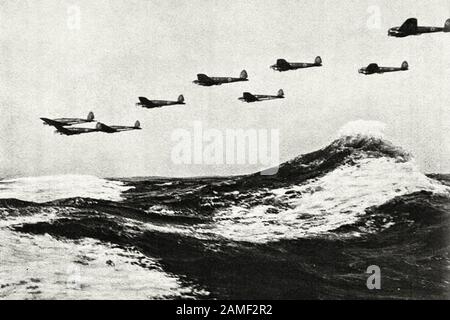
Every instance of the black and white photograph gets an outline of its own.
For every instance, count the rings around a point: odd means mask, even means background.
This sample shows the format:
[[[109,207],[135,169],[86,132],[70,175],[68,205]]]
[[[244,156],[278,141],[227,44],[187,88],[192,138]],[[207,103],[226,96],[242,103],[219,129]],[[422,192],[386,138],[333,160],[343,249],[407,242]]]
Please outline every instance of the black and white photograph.
[[[207,319],[215,315],[276,315],[272,302],[282,300],[449,300],[450,296],[450,4],[448,0],[421,1],[355,0],[189,0],[0,0],[0,300],[116,300],[181,301],[167,310],[167,314]],[[223,301],[218,308],[207,307],[210,301]],[[195,308],[183,302],[198,300]]]

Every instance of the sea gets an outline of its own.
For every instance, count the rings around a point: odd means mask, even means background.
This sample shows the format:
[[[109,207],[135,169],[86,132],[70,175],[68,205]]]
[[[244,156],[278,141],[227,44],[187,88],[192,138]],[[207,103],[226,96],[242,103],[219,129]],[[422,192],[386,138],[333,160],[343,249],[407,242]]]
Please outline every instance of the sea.
[[[148,177],[111,179],[85,175],[6,178],[0,180],[0,299],[384,299],[450,299],[450,174],[422,174],[412,155],[374,131],[354,130],[348,128],[341,131],[330,144],[317,151],[299,156],[279,166],[274,175],[264,175],[259,172],[247,175],[219,177],[173,178]]]

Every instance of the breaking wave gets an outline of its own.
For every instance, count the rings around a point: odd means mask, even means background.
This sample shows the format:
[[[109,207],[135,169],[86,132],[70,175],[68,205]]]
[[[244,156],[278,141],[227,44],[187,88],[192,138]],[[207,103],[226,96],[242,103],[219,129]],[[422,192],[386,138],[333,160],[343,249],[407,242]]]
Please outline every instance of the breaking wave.
[[[396,197],[420,191],[427,191],[441,194],[450,195],[449,188],[432,179],[428,178],[419,171],[413,161],[401,162],[391,158],[362,158],[342,166],[319,178],[311,180],[306,183],[274,189],[264,195],[262,203],[274,203],[270,205],[261,204],[250,208],[235,206],[220,212],[214,218],[216,224],[213,231],[223,236],[239,241],[262,242],[273,241],[279,239],[290,239],[325,234],[342,226],[354,224],[359,217],[363,216],[368,208],[381,205]],[[281,209],[277,204],[282,204],[285,209]],[[388,221],[383,227],[389,226]]]

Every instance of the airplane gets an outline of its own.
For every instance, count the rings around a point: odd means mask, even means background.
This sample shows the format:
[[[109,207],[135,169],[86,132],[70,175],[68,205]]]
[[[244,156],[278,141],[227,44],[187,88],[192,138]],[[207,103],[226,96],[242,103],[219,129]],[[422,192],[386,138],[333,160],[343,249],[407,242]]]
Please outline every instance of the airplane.
[[[203,86],[207,86],[220,85],[227,83],[239,82],[244,81],[248,81],[248,75],[246,71],[242,70],[240,74],[239,78],[225,77],[210,77],[204,74],[198,74],[197,76],[197,80],[193,81],[193,83]]]
[[[418,26],[418,20],[415,18],[409,18],[399,27],[393,27],[388,30],[388,36],[399,37],[406,37],[412,35],[418,35],[426,33],[445,32],[450,32],[450,19],[447,20],[443,28],[439,27],[428,27]]]
[[[134,126],[119,126],[113,125],[115,126],[109,126],[104,124],[100,122],[97,123],[96,127],[97,131],[101,131],[107,133],[115,133],[127,131],[136,130],[141,130],[140,123],[139,121],[136,121]]]
[[[57,124],[53,126],[56,128],[55,134],[56,133],[67,136],[78,135],[88,133],[98,132],[100,131],[97,127],[95,128],[85,128],[73,127],[69,127],[69,128],[62,125]]]
[[[174,105],[184,105],[184,99],[183,95],[180,95],[177,100],[178,101],[155,100],[148,100],[147,98],[143,97],[139,97],[140,102],[135,105],[140,106],[141,106],[145,108],[157,108],[165,106]]]
[[[274,69],[273,70],[281,72],[291,70],[314,67],[321,67],[322,65],[322,60],[320,56],[316,56],[314,63],[294,63],[288,62],[284,59],[278,59],[275,65],[272,65],[270,68]]]
[[[380,74],[388,72],[405,71],[409,70],[408,62],[404,61],[401,66],[400,68],[396,67],[379,67],[378,64],[374,63],[369,64],[367,67],[362,68],[357,71],[362,74],[369,75],[377,73]]]
[[[254,95],[248,92],[244,92],[243,95],[243,97],[237,98],[240,100],[244,102],[250,103],[253,102],[269,100],[278,99],[284,99],[284,93],[282,89],[280,89],[277,94],[278,95]]]
[[[74,118],[62,118],[52,119],[44,118],[40,118],[43,122],[44,120],[44,125],[57,126],[69,126],[77,124],[92,122],[94,121],[94,113],[90,111],[86,119]]]

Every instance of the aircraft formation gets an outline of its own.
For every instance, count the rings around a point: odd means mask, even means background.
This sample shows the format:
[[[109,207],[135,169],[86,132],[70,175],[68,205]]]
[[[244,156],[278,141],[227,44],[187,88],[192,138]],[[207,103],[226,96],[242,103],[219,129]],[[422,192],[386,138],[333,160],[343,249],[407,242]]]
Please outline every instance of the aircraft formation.
[[[107,125],[97,121],[95,128],[73,127],[75,125],[95,122],[94,115],[91,111],[86,119],[74,118],[59,118],[55,119],[41,118],[45,125],[53,126],[57,133],[68,136],[94,132],[113,133],[136,130],[141,130],[140,123],[137,120],[134,126]],[[450,32],[450,18],[446,21],[443,27],[432,27],[418,26],[418,20],[415,18],[409,18],[400,27],[393,27],[388,30],[388,36],[401,38],[409,36],[415,36],[423,34],[441,32],[447,33]],[[247,71],[243,69],[238,77],[223,77],[209,76],[203,73],[197,74],[197,79],[192,82],[195,84],[207,87],[216,86],[238,82],[245,82],[249,81]],[[275,64],[269,67],[275,71],[282,72],[308,68],[322,67],[322,59],[318,55],[312,63],[290,62],[284,59],[277,59]],[[381,74],[391,72],[401,72],[409,70],[408,62],[404,61],[400,67],[382,67],[375,63],[371,63],[366,67],[359,68],[358,73],[366,75]],[[150,109],[176,105],[185,105],[184,95],[180,95],[176,101],[164,100],[150,100],[145,97],[139,97],[139,102],[135,105],[145,108]],[[285,98],[283,89],[280,89],[276,95],[258,94],[253,94],[249,92],[243,92],[243,96],[238,98],[241,102],[251,103]]]

